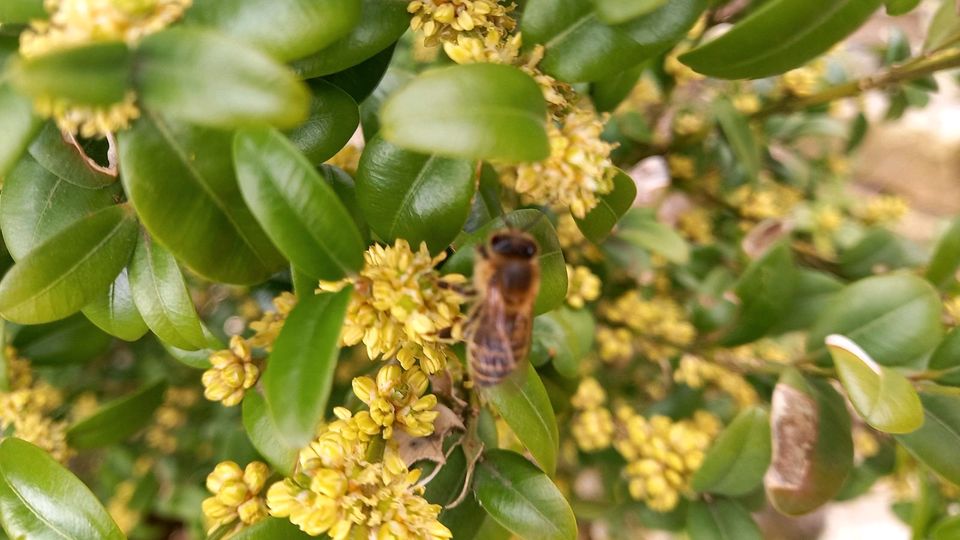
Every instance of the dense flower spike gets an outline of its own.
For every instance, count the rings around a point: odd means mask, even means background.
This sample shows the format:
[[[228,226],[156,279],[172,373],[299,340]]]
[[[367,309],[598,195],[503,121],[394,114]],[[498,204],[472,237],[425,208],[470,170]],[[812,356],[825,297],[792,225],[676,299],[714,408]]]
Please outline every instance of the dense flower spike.
[[[270,473],[268,466],[264,463],[255,461],[250,463],[243,469],[233,461],[225,461],[218,464],[206,478],[206,487],[213,495],[203,501],[202,508],[205,518],[211,523],[208,534],[224,527],[231,527],[226,537],[235,533],[245,526],[251,525],[267,517],[267,511],[264,500],[260,494]]]
[[[434,410],[438,400],[434,394],[423,395],[429,383],[427,376],[417,366],[403,372],[397,364],[390,364],[380,369],[375,380],[369,377],[358,377],[353,380],[352,387],[356,397],[369,406],[371,419],[382,428],[383,437],[387,439],[391,438],[394,426],[415,437],[423,437],[432,434],[434,430],[433,423],[439,413]]]
[[[466,282],[466,278],[458,274],[441,275],[434,267],[446,258],[444,252],[432,258],[425,243],[421,243],[419,250],[414,253],[406,240],[398,239],[393,246],[374,245],[365,252],[365,265],[358,276],[337,282],[320,282],[319,291],[338,291],[350,282],[355,286],[341,337],[342,344],[349,346],[364,343],[370,359],[397,357],[404,369],[409,369],[418,363],[421,369],[428,374],[437,373],[455,356],[443,334],[448,334],[457,340],[462,334],[463,314],[460,308],[465,299],[457,289]]]
[[[637,291],[633,290],[626,293],[612,302],[601,306],[600,312],[609,322],[625,326],[634,332],[637,337],[635,344],[638,351],[651,360],[658,361],[674,355],[684,346],[692,342],[696,334],[695,328],[687,319],[686,314],[681,306],[668,297],[656,297],[646,300]]]
[[[214,352],[210,357],[212,367],[203,373],[202,380],[205,389],[204,396],[211,401],[220,401],[224,406],[231,407],[241,403],[247,389],[251,388],[258,380],[260,372],[252,357],[249,343],[239,336],[232,336],[230,343],[230,348]]]
[[[573,266],[568,264],[566,267],[568,278],[568,287],[566,301],[571,307],[579,309],[584,307],[587,302],[591,302],[595,300],[599,297],[601,290],[601,282],[599,278],[590,271],[590,269],[584,266]]]
[[[740,408],[744,408],[757,403],[758,397],[755,390],[742,376],[715,363],[711,363],[693,355],[687,354],[682,357],[678,368],[674,374],[674,381],[683,383],[692,388],[702,388],[706,385],[713,384],[734,398]]]
[[[592,378],[582,380],[575,394],[571,399],[571,404],[578,411],[572,420],[571,432],[580,449],[586,452],[602,450],[610,446],[614,432],[614,426],[612,414],[604,405],[607,397],[605,392],[598,382]]]
[[[64,403],[60,390],[42,381],[35,380],[28,360],[19,357],[16,350],[12,347],[7,346],[4,351],[10,390],[6,392],[0,392],[0,429],[8,435],[28,441],[45,450],[56,460],[65,462],[74,454],[67,444],[66,433],[68,426],[65,421],[55,419],[51,414]]]
[[[154,423],[146,430],[145,439],[147,445],[163,454],[171,454],[177,450],[177,438],[175,431],[186,423],[187,417],[187,409],[191,408],[199,399],[199,394],[194,388],[178,387],[167,388],[163,402],[154,413]]]
[[[412,16],[410,24],[412,30],[422,33],[426,46],[442,44],[449,57],[456,62],[463,63],[500,59],[511,62],[519,50],[519,42],[510,37],[517,24],[510,14],[516,6],[502,4],[495,0],[412,0],[406,8]],[[510,54],[504,50],[513,50],[513,58]]]
[[[297,299],[293,293],[283,292],[272,300],[275,310],[267,312],[258,320],[250,322],[249,327],[256,333],[246,341],[252,347],[261,348],[267,351],[271,351],[274,343],[280,332],[287,317],[296,305]]]
[[[856,215],[867,224],[883,224],[895,222],[901,219],[909,211],[909,206],[902,197],[893,195],[881,195],[871,199],[862,208],[858,209]]]

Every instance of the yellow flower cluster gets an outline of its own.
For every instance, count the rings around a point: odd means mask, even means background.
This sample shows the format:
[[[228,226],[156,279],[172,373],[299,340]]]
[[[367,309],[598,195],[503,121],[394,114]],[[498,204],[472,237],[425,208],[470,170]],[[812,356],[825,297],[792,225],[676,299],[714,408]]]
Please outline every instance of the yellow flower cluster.
[[[127,534],[139,523],[140,517],[140,513],[132,509],[130,505],[136,490],[136,483],[130,478],[119,483],[116,488],[113,495],[107,503],[107,510],[113,520],[122,531]]]
[[[713,243],[715,239],[713,231],[713,226],[712,217],[708,209],[700,207],[696,207],[682,213],[678,218],[677,225],[679,231],[690,240],[696,243],[705,245]]]
[[[569,213],[563,213],[557,219],[557,227],[556,225],[557,236],[564,255],[564,260],[571,262],[577,262],[585,259],[591,261],[598,261],[602,260],[603,256],[599,249],[583,235],[576,223],[575,219]]]
[[[676,134],[681,137],[689,137],[694,136],[702,132],[705,127],[703,116],[695,112],[685,111],[676,115],[673,121],[673,129]]]
[[[50,15],[49,20],[36,20],[20,36],[20,55],[30,58],[72,47],[92,43],[122,40],[132,46],[146,35],[159,31],[180,18],[193,0],[45,0],[45,6]],[[108,106],[87,106],[48,96],[37,96],[35,106],[39,114],[54,117],[61,130],[87,137],[102,136],[125,128],[140,115],[134,92],[128,92],[122,101]]]
[[[204,387],[204,395],[206,399],[221,402],[224,406],[231,407],[241,403],[247,389],[251,388],[257,381],[260,374],[260,370],[252,358],[250,345],[241,337],[236,335],[231,337],[229,349],[217,351],[210,355],[210,360],[212,367],[204,372],[201,379]]]
[[[346,145],[332,157],[326,161],[326,164],[332,165],[340,168],[352,176],[356,174],[363,148],[351,142]]]
[[[273,346],[289,314],[298,302],[296,296],[290,292],[283,292],[272,300],[275,311],[270,311],[264,314],[260,319],[249,324],[249,328],[256,333],[246,341],[250,346],[268,351],[272,351]]]
[[[173,431],[185,424],[187,417],[186,410],[193,406],[199,399],[198,392],[192,388],[182,388],[172,387],[167,389],[163,404],[154,412],[154,423],[146,430],[145,439],[149,447],[153,448],[164,454],[172,454],[177,449],[177,439]]]
[[[943,316],[944,322],[950,326],[960,326],[960,296],[954,296],[943,301],[943,307],[944,311]]]
[[[599,297],[601,290],[601,282],[599,278],[591,272],[589,268],[585,266],[573,266],[568,264],[566,267],[568,279],[568,285],[566,301],[571,307],[579,309],[583,307],[588,302],[595,300]]]
[[[637,351],[653,361],[659,361],[679,353],[679,348],[690,344],[696,336],[695,327],[688,321],[684,309],[675,301],[667,297],[659,296],[649,299],[643,298],[637,290],[631,290],[609,303],[601,305],[600,313],[607,321],[628,327],[636,335],[635,344]]]
[[[519,56],[520,42],[519,34],[511,36],[517,22],[510,16],[516,5],[504,5],[494,0],[412,0],[406,9],[412,16],[410,27],[416,32],[422,33],[426,47],[441,44],[449,57],[457,63],[488,62],[511,63]]]
[[[805,66],[788,71],[783,74],[780,81],[781,86],[787,93],[800,98],[812,96],[815,93],[820,83],[821,74],[819,69],[811,66]]]
[[[733,192],[729,197],[729,202],[738,209],[741,215],[745,218],[757,221],[761,221],[765,219],[785,217],[802,199],[802,194],[796,189],[774,181],[768,178],[762,178],[758,185],[744,185]]]
[[[866,223],[871,225],[889,223],[897,221],[903,217],[909,209],[907,202],[901,196],[891,195],[882,195],[873,198],[861,209],[857,213],[858,217]]]
[[[608,193],[613,189],[613,178],[615,171],[610,156],[614,145],[600,139],[605,123],[588,105],[582,104],[571,109],[556,126],[552,121],[547,124],[551,153],[547,159],[538,162],[499,167],[501,181],[508,187],[519,193],[524,201],[530,203],[541,203],[568,208],[575,217],[582,218],[599,203],[598,196]]]
[[[702,388],[708,384],[712,384],[732,397],[740,408],[745,408],[757,403],[758,399],[756,391],[741,375],[729,370],[718,364],[709,362],[694,355],[687,354],[682,357],[678,367],[674,374],[674,381],[685,384],[692,388]]]
[[[683,43],[674,48],[665,58],[664,63],[664,69],[666,73],[673,77],[678,87],[688,83],[698,81],[706,78],[692,69],[680,61],[678,57],[691,48],[689,43]]]
[[[595,378],[585,378],[579,385],[577,391],[571,399],[571,403],[577,411],[573,418],[571,425],[571,432],[579,448],[586,452],[598,451],[607,448],[611,445],[614,432],[614,425],[612,415],[604,405],[608,396]]]
[[[397,357],[404,369],[409,369],[418,362],[424,372],[431,375],[442,369],[455,356],[443,333],[449,333],[453,339],[461,339],[464,316],[460,305],[466,300],[456,289],[466,282],[466,277],[458,274],[440,275],[434,267],[445,258],[444,252],[432,258],[426,244],[421,242],[419,251],[413,252],[406,240],[398,239],[393,246],[374,245],[364,254],[365,264],[359,275],[336,282],[321,281],[318,291],[338,291],[348,284],[353,284],[354,288],[341,336],[342,345],[350,346],[363,342],[370,359]]]
[[[735,109],[742,114],[747,115],[751,115],[759,111],[761,107],[761,103],[759,98],[756,93],[748,92],[733,96],[732,103]]]
[[[267,492],[267,503],[271,515],[288,519],[309,535],[316,536],[325,533],[334,540],[355,538],[443,540],[453,535],[437,518],[441,509],[439,505],[430,504],[422,497],[423,487],[416,485],[420,470],[410,471],[396,453],[388,445],[381,462],[371,462],[367,458],[369,436],[348,411],[337,409],[338,418],[312,443],[300,452],[295,475],[272,485]]]
[[[668,512],[676,507],[681,496],[690,492],[690,479],[702,464],[706,452],[720,428],[719,421],[710,413],[698,410],[692,419],[676,421],[660,415],[647,419],[628,406],[620,406],[617,411],[619,427],[613,446],[629,462],[624,471],[628,481],[628,488],[632,498],[645,502],[650,509],[660,512]]]
[[[429,383],[427,376],[417,366],[403,372],[397,364],[391,364],[380,368],[375,380],[365,376],[355,378],[352,383],[353,390],[358,399],[368,405],[370,417],[382,430],[382,437],[390,439],[395,425],[411,436],[422,437],[432,434],[434,430],[434,421],[439,413],[434,410],[438,401],[434,394],[423,395]]]
[[[696,165],[694,161],[691,157],[679,154],[670,154],[667,158],[667,162],[671,177],[680,180],[692,180],[696,174]]]
[[[216,465],[213,471],[207,476],[206,485],[212,496],[203,501],[202,506],[204,516],[210,524],[207,535],[211,535],[217,530],[226,527],[231,529],[224,537],[228,537],[246,526],[251,525],[267,517],[267,511],[264,499],[260,494],[271,472],[266,464],[256,461],[250,463],[243,469],[234,461],[225,461]]]
[[[634,340],[634,335],[629,329],[622,327],[612,327],[604,325],[597,325],[595,342],[598,346],[598,353],[600,358],[603,362],[617,364],[626,362],[633,358],[635,351],[633,344]]]
[[[34,380],[28,361],[18,356],[15,348],[7,346],[5,350],[9,391],[0,393],[0,429],[12,436],[28,441],[45,450],[57,461],[66,462],[72,455],[72,450],[68,447],[66,438],[67,422],[51,418],[51,413],[62,405],[63,400],[59,390],[42,381]]]
[[[715,361],[745,370],[756,370],[763,366],[764,362],[771,362],[779,364],[787,364],[790,360],[790,353],[785,347],[770,339],[763,339],[752,343],[731,348],[717,349],[713,355]]]

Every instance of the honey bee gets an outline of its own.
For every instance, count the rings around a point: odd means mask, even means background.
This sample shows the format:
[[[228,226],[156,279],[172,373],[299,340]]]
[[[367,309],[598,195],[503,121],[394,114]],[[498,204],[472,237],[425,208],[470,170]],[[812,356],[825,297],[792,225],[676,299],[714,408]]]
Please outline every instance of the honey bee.
[[[492,232],[486,243],[477,248],[477,257],[474,269],[474,286],[477,296],[466,330],[467,352],[472,378],[477,385],[485,387],[497,384],[509,376],[526,357],[530,349],[534,312],[534,303],[540,286],[539,248],[533,237],[523,231],[509,229]]]

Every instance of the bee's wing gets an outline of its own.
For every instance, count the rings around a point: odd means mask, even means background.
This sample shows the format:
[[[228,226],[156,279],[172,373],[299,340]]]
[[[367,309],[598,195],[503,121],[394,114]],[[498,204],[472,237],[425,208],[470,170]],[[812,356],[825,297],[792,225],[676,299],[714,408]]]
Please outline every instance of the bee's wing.
[[[492,287],[487,293],[483,305],[479,308],[477,320],[469,344],[469,356],[475,382],[481,385],[496,384],[512,372],[516,363],[507,326],[507,315],[504,302],[500,291]]]

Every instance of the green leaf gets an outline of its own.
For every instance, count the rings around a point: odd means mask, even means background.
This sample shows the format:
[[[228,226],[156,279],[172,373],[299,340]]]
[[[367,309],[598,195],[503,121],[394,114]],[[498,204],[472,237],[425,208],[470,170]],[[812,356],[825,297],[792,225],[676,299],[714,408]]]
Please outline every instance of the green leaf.
[[[885,8],[888,15],[893,16],[899,16],[908,13],[918,6],[921,0],[884,0]]]
[[[92,105],[109,105],[122,101],[130,89],[133,57],[130,51],[123,42],[101,42],[60,49],[27,59],[20,57],[13,59],[8,66],[8,72],[13,86],[22,93],[34,97],[60,98],[73,103]]]
[[[910,248],[905,239],[886,230],[877,228],[870,230],[855,244],[841,253],[838,261],[840,275],[853,279],[859,279],[876,274],[878,268],[887,271],[923,263],[911,256]]]
[[[831,302],[836,294],[844,288],[844,283],[827,273],[797,267],[792,275],[795,282],[793,298],[787,311],[783,313],[769,333],[776,335],[798,330],[808,329]]]
[[[240,130],[234,138],[233,154],[243,197],[274,243],[297,268],[315,278],[334,280],[362,269],[365,244],[350,215],[332,188],[320,176],[309,161],[287,140],[277,131],[267,128]]]
[[[44,8],[43,0],[5,0],[0,6],[0,24],[25,24],[35,19],[46,19],[48,15]]]
[[[0,83],[0,125],[4,125],[4,136],[0,141],[0,179],[14,166],[42,124],[40,118],[34,115],[32,102],[26,97],[19,94],[7,83]]]
[[[592,349],[595,331],[595,322],[590,312],[586,309],[574,310],[566,307],[562,307],[536,317],[534,321],[531,354],[531,361],[536,362],[536,358],[541,357],[545,360],[552,360],[554,368],[564,377],[574,378],[578,375],[581,361]]]
[[[896,439],[914,456],[944,478],[955,484],[960,484],[960,463],[957,459],[957,449],[960,445],[960,397],[952,395],[921,391],[920,396],[924,411],[924,423],[918,430],[908,434],[896,435]]]
[[[538,67],[548,74],[568,82],[597,81],[614,75],[664,52],[683,38],[707,6],[706,0],[672,0],[655,10],[619,26],[608,26],[600,21],[590,2],[579,0],[527,0],[521,26],[525,44],[544,44],[546,53]],[[609,0],[609,4],[623,5],[625,0]]]
[[[118,178],[95,168],[81,153],[76,146],[66,141],[63,135],[54,122],[47,122],[36,139],[29,147],[30,154],[38,163],[61,179],[82,188],[99,189],[115,183]]]
[[[771,435],[769,414],[763,408],[754,407],[743,411],[724,429],[708,451],[702,465],[693,476],[692,486],[695,491],[731,496],[740,496],[751,492],[760,485],[771,460]]]
[[[536,161],[547,158],[551,153],[545,127],[546,105],[539,87],[530,76],[514,66],[486,63],[476,63],[435,69],[425,72],[391,95],[383,105],[380,115],[382,137],[398,146],[420,152],[476,159],[493,159],[505,162]]]
[[[107,446],[121,442],[152,422],[152,415],[162,402],[167,383],[163,380],[158,380],[127,396],[113,400],[100,406],[96,412],[71,426],[66,433],[69,446],[80,450]]]
[[[941,305],[938,294],[930,284],[915,276],[906,274],[895,274],[868,278],[851,284],[837,294],[810,331],[807,340],[807,350],[819,360],[827,360],[823,343],[828,334],[842,334],[857,343],[879,364],[888,366],[914,363],[937,346],[944,332],[940,319]]]
[[[186,350],[175,347],[164,341],[160,341],[161,345],[167,353],[179,362],[189,367],[196,369],[207,369],[211,367],[209,359],[210,355],[216,351],[226,348],[226,345],[215,336],[205,327],[202,328],[206,339],[206,348],[197,350]]]
[[[296,307],[289,315],[277,339],[262,378],[264,394],[270,416],[285,444],[300,447],[306,446],[314,437],[317,425],[325,413],[339,354],[339,335],[353,289],[349,287],[337,293],[299,297]]]
[[[358,104],[366,100],[379,84],[386,73],[392,60],[396,46],[394,44],[381,51],[373,56],[354,66],[326,76],[322,79],[333,84],[347,93]],[[368,138],[374,134],[366,134]]]
[[[599,112],[612,112],[627,98],[640,79],[647,66],[644,62],[628,69],[592,83],[590,87],[590,95],[595,106]]]
[[[286,133],[297,149],[307,157],[311,163],[319,165],[331,158],[348,142],[358,127],[360,118],[358,106],[348,94],[339,88],[321,79],[309,81],[313,96],[310,108],[310,114],[307,121],[293,130]]]
[[[232,540],[308,540],[314,538],[302,531],[287,519],[282,519],[269,517],[250,526],[244,526],[235,534],[229,537]]]
[[[79,188],[52,174],[29,156],[24,156],[4,180],[3,195],[0,199],[0,225],[7,248],[14,259],[19,260],[45,241],[69,228],[78,221],[113,204],[120,194],[119,186],[97,190]]]
[[[377,136],[368,142],[361,157],[356,176],[357,199],[366,221],[374,232],[384,241],[391,242],[398,238],[406,239],[415,250],[421,242],[426,242],[432,254],[444,250],[461,230],[467,219],[476,187],[475,178],[475,165],[470,161],[416,153],[401,149]]]
[[[667,0],[592,0],[598,17],[601,20],[605,23],[613,25],[625,22],[655,10],[667,3]]]
[[[599,203],[583,219],[575,218],[578,227],[585,237],[591,241],[598,244],[607,238],[622,217],[630,210],[637,195],[636,185],[632,178],[619,169],[613,180],[614,186],[612,191],[599,197]]]
[[[826,338],[826,342],[841,381],[853,406],[864,420],[871,426],[880,431],[890,433],[909,433],[919,428],[925,419],[919,397],[910,382],[901,374],[891,369],[879,365],[855,343],[841,335],[831,335]]]
[[[834,497],[841,489],[853,465],[853,449],[850,420],[843,398],[826,381],[818,379],[805,379],[796,370],[788,369],[781,377],[773,393],[771,414],[772,456],[771,464],[764,478],[767,495],[775,508],[786,515],[799,515],[812,511]]]
[[[960,538],[960,516],[952,516],[943,519],[935,526],[932,532],[932,540],[955,540],[956,538]]]
[[[949,0],[942,0],[940,5],[932,19],[926,33],[926,38],[923,47],[923,53],[939,51],[954,45],[960,40],[960,15],[957,11],[954,3]]]
[[[342,71],[361,63],[391,46],[409,27],[410,17],[406,9],[408,3],[404,0],[359,0],[360,14],[359,21],[347,35],[317,53],[293,63],[293,68],[305,80]]]
[[[125,205],[103,209],[78,221],[72,226],[51,237],[18,261],[0,281],[0,314],[8,320],[24,324],[34,324],[52,321],[71,315],[87,304],[110,285],[129,259],[136,237],[136,220],[131,209]]]
[[[881,0],[771,0],[739,22],[728,32],[680,56],[680,60],[698,72],[709,76],[726,79],[757,78],[775,75],[797,67],[822,54],[861,26],[881,4]]]
[[[737,502],[732,500],[719,498],[709,502],[697,501],[691,504],[688,511],[686,530],[691,540],[762,540],[763,536],[750,514]]]
[[[331,165],[320,165],[317,170],[323,178],[326,183],[332,187],[337,196],[343,204],[355,223],[363,239],[363,246],[369,245],[370,235],[369,228],[363,216],[357,201],[355,180],[350,174],[335,166]]]
[[[177,348],[189,350],[196,350],[205,348],[207,344],[198,314],[176,260],[173,255],[146,235],[140,235],[129,270],[131,287],[137,308],[147,326],[163,341]]]
[[[943,340],[934,351],[930,359],[928,368],[932,371],[944,371],[936,379],[938,383],[953,386],[960,386],[960,329],[956,328],[949,331]]]
[[[314,53],[346,35],[359,22],[360,6],[356,0],[235,0],[228,2],[217,0],[196,0],[187,12],[186,22],[212,27],[223,33],[268,53],[282,61],[294,60]]]
[[[130,130],[120,134],[119,148],[124,187],[144,225],[153,237],[166,246],[182,261],[199,274],[214,281],[241,284],[260,283],[284,266],[285,262],[244,203],[235,179],[231,156],[232,138],[229,133],[203,129],[169,121],[146,113]]]
[[[719,99],[714,104],[714,114],[719,125],[734,154],[750,178],[756,179],[761,167],[761,155],[748,119],[735,108],[728,99]]]
[[[134,300],[128,274],[128,268],[124,268],[105,292],[81,309],[83,314],[94,324],[105,332],[126,341],[136,341],[148,331],[148,327],[139,312]]]
[[[529,364],[521,365],[518,370],[499,384],[481,390],[490,405],[496,410],[544,471],[551,475],[555,472],[559,438],[556,418],[544,385],[533,366]],[[498,519],[505,526],[514,530],[511,526]]]
[[[960,218],[956,218],[940,238],[935,248],[924,277],[938,288],[943,289],[956,282],[957,271],[960,266]]]
[[[215,32],[190,28],[173,28],[147,36],[138,47],[136,79],[139,97],[146,107],[188,122],[214,127],[227,128],[264,123],[283,128],[294,128],[307,117],[311,97],[306,86],[297,80],[293,72],[258,50],[234,41]]]
[[[500,230],[508,227],[525,231],[534,237],[540,248],[539,262],[541,274],[539,291],[534,308],[535,314],[541,314],[552,310],[563,304],[567,293],[567,279],[566,266],[555,230],[547,217],[538,210],[525,208],[500,217],[469,233],[461,234],[454,242],[456,251],[442,268],[443,273],[460,273],[468,276],[472,275],[476,246],[486,242],[493,231]]]
[[[733,289],[740,302],[740,310],[732,328],[722,341],[725,346],[739,345],[753,341],[767,334],[790,309],[790,302],[794,295],[796,280],[794,276],[796,271],[788,241],[781,241],[752,262],[744,272]]]
[[[630,244],[641,247],[659,255],[676,264],[686,264],[690,256],[690,246],[673,228],[658,222],[653,210],[637,208],[628,210],[625,215],[621,218],[616,237],[625,241]]]
[[[61,320],[45,324],[25,326],[19,329],[13,340],[13,344],[21,355],[29,359],[33,365],[51,365],[60,366],[88,361],[105,353],[113,342],[112,338],[94,326],[81,315],[77,314]]]
[[[47,539],[80,539],[123,540],[125,537],[95,496],[80,480],[41,449],[27,442],[14,438],[6,438],[0,445],[0,519],[7,534],[14,538]]]
[[[452,508],[446,508],[441,512],[439,519],[451,532],[454,538],[458,540],[509,540],[513,537],[510,532],[499,525],[480,505],[472,491],[461,504]]]
[[[577,536],[577,526],[575,517],[566,500],[547,475],[522,456],[512,451],[494,449],[486,451],[477,466],[474,489],[477,498],[483,508],[501,525],[522,538],[536,538],[546,540],[574,540]]]
[[[246,432],[252,444],[271,466],[286,476],[290,476],[293,472],[300,448],[298,444],[291,444],[283,437],[269,413],[265,399],[258,391],[249,391],[244,398],[242,405],[242,421]]]

